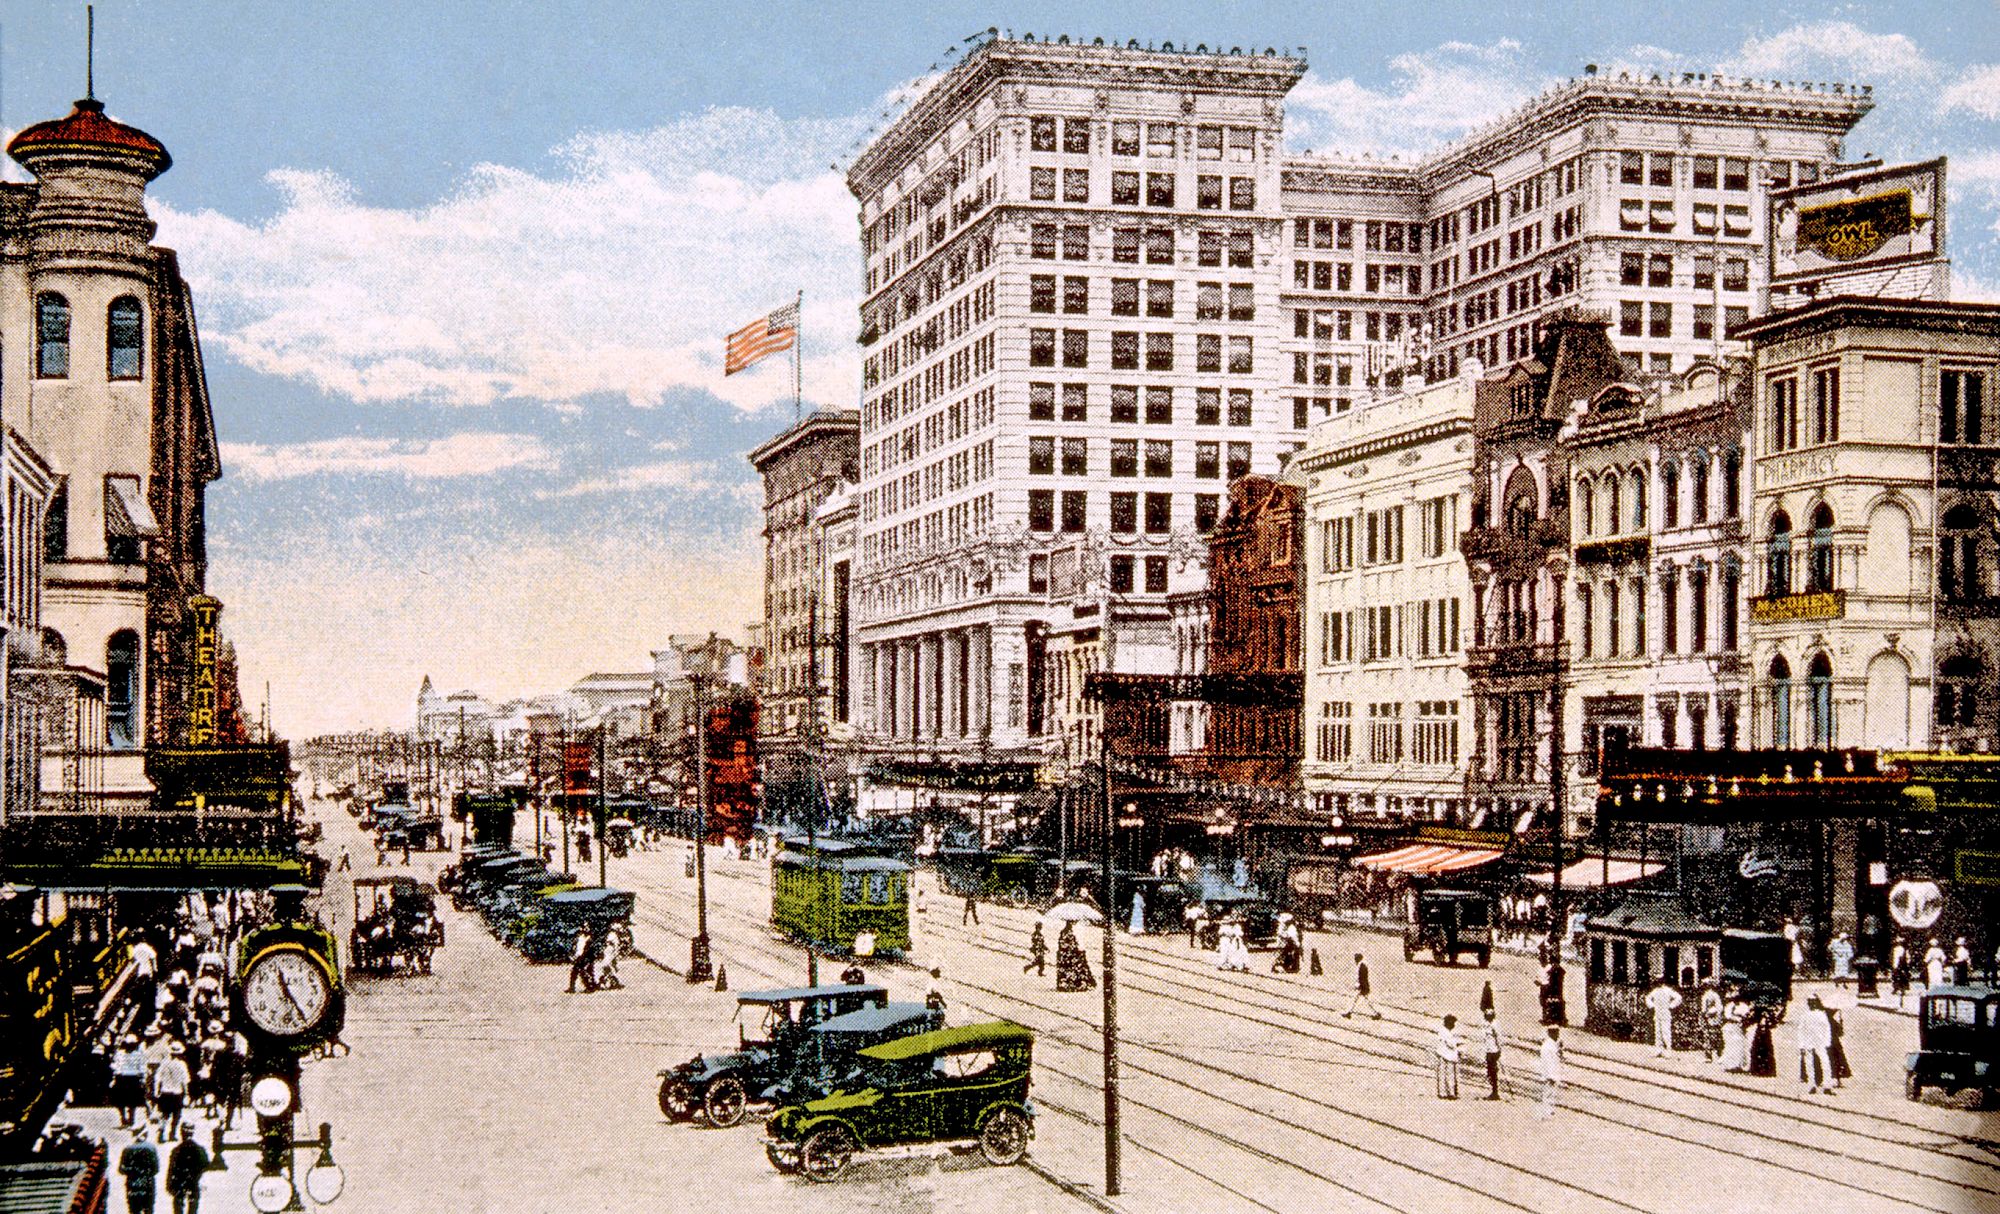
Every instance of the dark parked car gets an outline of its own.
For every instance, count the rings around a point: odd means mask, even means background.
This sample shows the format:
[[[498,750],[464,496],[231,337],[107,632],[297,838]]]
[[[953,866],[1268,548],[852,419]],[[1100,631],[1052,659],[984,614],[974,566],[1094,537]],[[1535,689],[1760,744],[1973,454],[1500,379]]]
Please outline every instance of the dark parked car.
[[[1417,921],[1405,927],[1403,948],[1406,961],[1413,961],[1419,951],[1429,950],[1435,963],[1456,965],[1461,955],[1473,955],[1482,968],[1489,964],[1493,947],[1494,895],[1482,892],[1449,890],[1422,890],[1417,895]]]
[[[1032,1030],[1003,1021],[944,1029],[862,1049],[860,1074],[823,1098],[779,1108],[767,1124],[766,1155],[780,1172],[803,1172],[810,1180],[829,1181],[839,1178],[859,1151],[917,1144],[973,1141],[990,1164],[1010,1165],[1024,1158],[1033,1132],[1033,1111],[1028,1102],[1033,1042]]]
[[[799,1103],[826,1094],[848,1078],[861,1066],[857,1054],[864,1048],[944,1027],[944,1012],[919,1003],[890,1003],[841,1014],[811,1027],[795,1055],[790,1074],[761,1093],[765,1100],[778,1104]]]
[[[579,933],[587,926],[600,936],[614,923],[630,924],[637,896],[633,892],[607,888],[573,888],[550,894],[525,913],[529,920],[520,934],[519,949],[530,962],[555,962],[569,959]]]
[[[735,1050],[711,1055],[703,1054],[659,1073],[658,1107],[670,1120],[689,1121],[700,1115],[714,1127],[738,1124],[750,1100],[790,1075],[812,1026],[869,1006],[880,1007],[887,1003],[887,989],[874,984],[846,984],[747,992],[737,995],[739,1043]],[[741,1019],[747,1009],[760,1016],[762,1038],[751,1040]]]
[[[1922,1000],[1919,1022],[1919,1050],[1906,1056],[1906,1096],[1919,1101],[1926,1086],[1951,1094],[1971,1089],[1982,1107],[1989,1107],[2000,1084],[2000,990],[1968,986],[1939,986],[1928,991]]]
[[[1750,1003],[1773,1025],[1784,1021],[1791,998],[1793,971],[1791,961],[1791,942],[1779,933],[1730,928],[1723,931],[1720,946],[1721,979],[1725,988],[1734,985],[1740,989],[1745,1000]]]

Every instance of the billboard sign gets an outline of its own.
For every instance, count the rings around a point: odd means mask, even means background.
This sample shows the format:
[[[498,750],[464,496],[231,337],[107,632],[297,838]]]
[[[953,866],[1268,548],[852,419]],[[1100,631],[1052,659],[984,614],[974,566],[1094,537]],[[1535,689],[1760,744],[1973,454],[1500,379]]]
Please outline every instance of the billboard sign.
[[[1945,255],[1945,159],[1842,175],[1770,194],[1771,285],[1778,287],[1912,264],[1942,261]]]

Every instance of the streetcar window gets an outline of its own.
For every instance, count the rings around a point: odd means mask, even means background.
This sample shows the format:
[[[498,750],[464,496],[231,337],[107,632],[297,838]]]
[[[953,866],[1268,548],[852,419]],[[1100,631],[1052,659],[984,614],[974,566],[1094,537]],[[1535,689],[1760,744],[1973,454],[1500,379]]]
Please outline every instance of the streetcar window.
[[[885,903],[889,900],[889,874],[885,872],[876,872],[869,874],[868,889],[868,900],[872,903],[880,904]]]
[[[841,893],[842,901],[848,903],[858,903],[862,901],[864,886],[864,875],[860,873],[847,873],[842,875],[841,884]]]
[[[1649,945],[1642,943],[1635,943],[1633,947],[1633,977],[1636,982],[1642,982],[1651,977],[1650,956],[1650,950]]]
[[[1589,956],[1589,976],[1591,981],[1600,983],[1606,980],[1605,943],[1604,939],[1594,939],[1590,941]]]
[[[1628,967],[1628,942],[1615,939],[1612,943],[1612,965],[1611,982],[1622,985],[1627,983]]]

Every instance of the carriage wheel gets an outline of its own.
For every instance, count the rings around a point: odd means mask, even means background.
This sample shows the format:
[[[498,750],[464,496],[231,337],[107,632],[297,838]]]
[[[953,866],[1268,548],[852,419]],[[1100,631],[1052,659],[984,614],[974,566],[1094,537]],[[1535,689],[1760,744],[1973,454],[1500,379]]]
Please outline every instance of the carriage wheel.
[[[726,1076],[708,1084],[703,1103],[704,1114],[713,1126],[728,1127],[738,1124],[743,1118],[746,1102],[746,1094],[742,1081],[732,1076]]]
[[[988,1163],[999,1166],[1013,1165],[1025,1157],[1030,1133],[1029,1124],[1019,1112],[1010,1108],[1002,1108],[990,1115],[981,1129],[979,1140],[980,1151]]]
[[[694,1112],[694,1098],[690,1087],[685,1080],[675,1076],[667,1076],[661,1083],[658,1095],[658,1104],[663,1114],[673,1121],[686,1121],[692,1119]]]
[[[816,1131],[803,1142],[800,1159],[801,1169],[808,1178],[817,1182],[830,1182],[842,1175],[851,1161],[857,1147],[852,1135],[843,1127],[835,1125]]]

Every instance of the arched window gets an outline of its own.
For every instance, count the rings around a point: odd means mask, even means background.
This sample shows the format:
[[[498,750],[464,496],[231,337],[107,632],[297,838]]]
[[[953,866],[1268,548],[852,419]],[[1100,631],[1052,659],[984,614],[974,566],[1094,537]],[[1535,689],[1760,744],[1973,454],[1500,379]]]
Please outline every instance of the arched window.
[[[1978,532],[1978,513],[1971,504],[1961,503],[1947,510],[1943,517],[1943,533],[1939,543],[1939,589],[1944,598],[1962,601],[1978,598],[1982,584]]]
[[[1679,466],[1671,461],[1661,466],[1660,475],[1662,498],[1662,527],[1670,529],[1679,526]]]
[[[1773,517],[1770,523],[1766,557],[1766,594],[1772,598],[1790,594],[1791,524],[1788,515],[1780,510]]]
[[[1823,503],[1815,508],[1811,521],[1809,575],[1809,590],[1816,592],[1831,591],[1834,585],[1833,515],[1829,507]]]
[[[1725,452],[1723,459],[1723,496],[1724,518],[1735,518],[1739,516],[1741,504],[1741,485],[1742,455],[1740,449],[1732,448]]]
[[[1579,477],[1576,493],[1576,506],[1581,536],[1590,537],[1595,531],[1594,505],[1594,490],[1590,477]]]
[[[137,379],[143,374],[143,314],[138,298],[127,294],[112,301],[107,310],[107,376],[112,379]]]
[[[1616,472],[1610,472],[1604,477],[1603,490],[1605,521],[1604,532],[1613,536],[1623,531],[1624,523],[1620,508],[1621,496],[1620,478]]]
[[[1506,515],[1508,532],[1523,539],[1530,536],[1539,513],[1539,497],[1533,476],[1525,469],[1518,469],[1508,478],[1506,494]]]
[[[1690,500],[1690,522],[1698,525],[1706,522],[1709,516],[1710,472],[1710,462],[1707,452],[1697,450],[1689,458]]]
[[[1832,673],[1830,659],[1822,652],[1814,657],[1809,667],[1808,682],[1811,734],[1811,744],[1814,748],[1829,749],[1833,746],[1834,730],[1832,692]]]
[[[1791,745],[1791,678],[1788,662],[1780,656],[1774,658],[1769,668],[1769,676],[1771,685],[1772,743],[1775,748],[1788,749]]]
[[[1976,724],[1978,712],[1979,686],[1983,676],[1983,665],[1976,656],[1961,654],[1947,659],[1939,664],[1935,708],[1936,721],[1939,729],[1970,728]]]
[[[1631,499],[1631,531],[1643,531],[1647,525],[1647,474],[1643,468],[1633,468],[1628,476]]]
[[[106,691],[105,712],[107,744],[113,749],[132,749],[138,745],[137,720],[139,661],[138,635],[132,630],[122,630],[112,635],[107,643],[106,658]]]
[[[69,371],[70,331],[70,309],[67,300],[59,294],[44,292],[37,297],[37,376],[55,378],[67,377]]]

